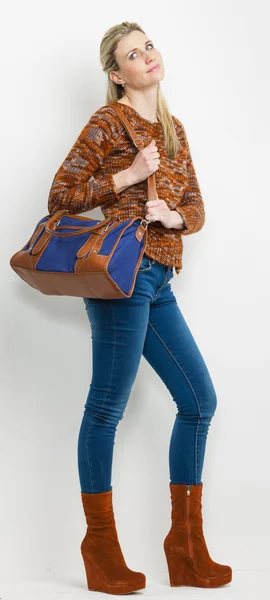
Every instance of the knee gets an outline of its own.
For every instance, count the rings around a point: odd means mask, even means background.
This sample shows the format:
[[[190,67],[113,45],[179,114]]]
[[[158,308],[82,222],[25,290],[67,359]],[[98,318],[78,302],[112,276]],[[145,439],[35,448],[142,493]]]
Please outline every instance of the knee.
[[[124,412],[124,408],[119,406],[115,407],[108,405],[104,402],[102,406],[97,406],[88,400],[84,408],[84,413],[87,418],[91,420],[92,423],[101,427],[110,427],[108,426],[116,427],[121,419],[123,418]]]
[[[203,404],[202,408],[203,416],[213,417],[216,411],[217,405],[217,395],[212,380],[210,379],[212,378],[208,379],[204,387],[202,396],[203,400]]]

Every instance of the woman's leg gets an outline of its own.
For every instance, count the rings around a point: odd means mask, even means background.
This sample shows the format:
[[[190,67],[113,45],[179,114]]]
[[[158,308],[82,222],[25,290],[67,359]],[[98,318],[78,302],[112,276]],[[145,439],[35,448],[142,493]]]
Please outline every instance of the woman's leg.
[[[228,565],[220,564],[212,560],[204,538],[202,508],[202,483],[201,479],[208,429],[217,405],[216,393],[209,373],[199,349],[179,308],[169,283],[165,278],[164,284],[160,286],[150,306],[149,323],[143,353],[145,357],[162,379],[170,392],[178,409],[172,432],[169,451],[170,483],[170,491],[172,507],[171,516],[171,527],[163,542],[168,567],[171,586],[217,587],[229,583],[232,578],[232,568]]]
[[[143,351],[143,355],[161,378],[170,392],[178,409],[171,436],[169,452],[170,483],[200,484],[201,480],[207,435],[210,423],[216,409],[217,400],[215,390],[205,362],[178,305],[169,283],[167,282],[156,295],[154,301],[151,302],[148,328]]]
[[[78,462],[82,501],[88,529],[81,544],[81,551],[85,566],[88,589],[115,594],[124,594],[145,588],[146,582],[145,574],[131,569],[127,566],[120,544],[115,521],[113,505],[113,494],[111,479],[114,439],[118,422],[123,416],[140,361],[148,323],[149,311],[149,300],[146,295],[136,296],[129,299],[84,299],[92,333],[92,379],[86,403],[78,440]]]
[[[137,372],[141,358],[148,322],[150,302],[146,295],[135,295],[130,298],[116,299],[85,299],[86,310],[91,324],[92,336],[92,379],[86,403],[78,440],[78,463],[81,491],[85,493],[98,493],[108,491],[112,489],[111,481],[114,440],[117,426],[124,413]]]

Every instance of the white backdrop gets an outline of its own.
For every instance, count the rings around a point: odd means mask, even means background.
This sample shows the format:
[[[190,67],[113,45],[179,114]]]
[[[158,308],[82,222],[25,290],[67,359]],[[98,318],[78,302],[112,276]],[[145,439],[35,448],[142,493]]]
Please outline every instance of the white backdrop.
[[[91,378],[91,331],[82,299],[42,295],[22,281],[9,266],[10,257],[27,242],[38,220],[47,214],[47,199],[53,177],[92,113],[105,103],[106,77],[99,62],[99,43],[108,27],[125,20],[138,22],[164,56],[165,76],[161,84],[171,112],[184,123],[205,205],[206,221],[202,231],[184,238],[183,268],[180,276],[174,275],[172,289],[207,364],[217,392],[218,407],[209,431],[203,473],[203,511],[205,536],[212,559],[232,566],[235,577],[241,571],[270,569],[268,505],[270,500],[269,461],[269,193],[269,18],[267,2],[195,0],[149,4],[138,0],[135,5],[124,2],[92,4],[83,0],[38,2],[30,1],[6,3],[1,43],[2,78],[1,109],[2,224],[1,281],[1,408],[0,459],[1,463],[0,558],[2,580],[63,580],[85,588],[86,582],[79,546],[86,532],[77,467],[77,438]],[[168,448],[177,409],[165,386],[143,357],[123,420],[117,429],[113,467],[114,506],[119,538],[129,567],[155,577],[161,574],[164,594],[169,592],[163,540],[170,527],[170,509]],[[84,215],[104,218],[99,208]]]

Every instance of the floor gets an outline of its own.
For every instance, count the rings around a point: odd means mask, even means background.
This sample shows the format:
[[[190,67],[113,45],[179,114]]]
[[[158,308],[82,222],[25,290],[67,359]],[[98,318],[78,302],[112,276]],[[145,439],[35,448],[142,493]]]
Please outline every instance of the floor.
[[[205,598],[215,600],[220,598],[228,600],[249,600],[260,597],[263,600],[269,598],[269,585],[270,571],[266,570],[256,571],[233,570],[233,580],[228,584],[220,588],[212,589],[182,587],[171,588],[168,583],[167,574],[162,574],[152,577],[147,574],[147,585],[144,590],[132,593],[132,596],[139,598],[147,597],[170,598]],[[32,581],[0,582],[0,600],[59,600],[65,598],[70,600],[85,599],[89,598],[89,594],[94,594],[98,598],[102,596],[106,597],[113,596],[112,594],[101,594],[101,592],[91,592],[87,589],[85,580],[76,580],[66,577],[64,580],[58,579],[54,581]]]

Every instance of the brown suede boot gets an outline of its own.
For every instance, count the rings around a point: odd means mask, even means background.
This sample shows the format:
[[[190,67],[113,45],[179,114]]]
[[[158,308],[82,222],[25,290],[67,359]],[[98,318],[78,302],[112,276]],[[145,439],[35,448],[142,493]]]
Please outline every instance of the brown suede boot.
[[[81,552],[84,562],[89,590],[98,591],[114,594],[124,594],[143,589],[146,585],[146,578],[144,574],[140,572],[133,571],[127,567],[120,545],[116,528],[112,503],[112,488],[110,491],[98,493],[87,493],[81,492],[82,499],[87,525],[88,525],[86,534],[81,544]]]
[[[229,583],[232,579],[232,570],[230,566],[219,564],[213,561],[209,554],[204,537],[203,530],[202,505],[201,501],[203,483],[197,485],[193,484],[169,484],[170,488],[172,507],[171,519],[172,523],[171,528],[164,541],[164,549],[169,570],[170,586],[191,586],[207,588],[213,588]]]

